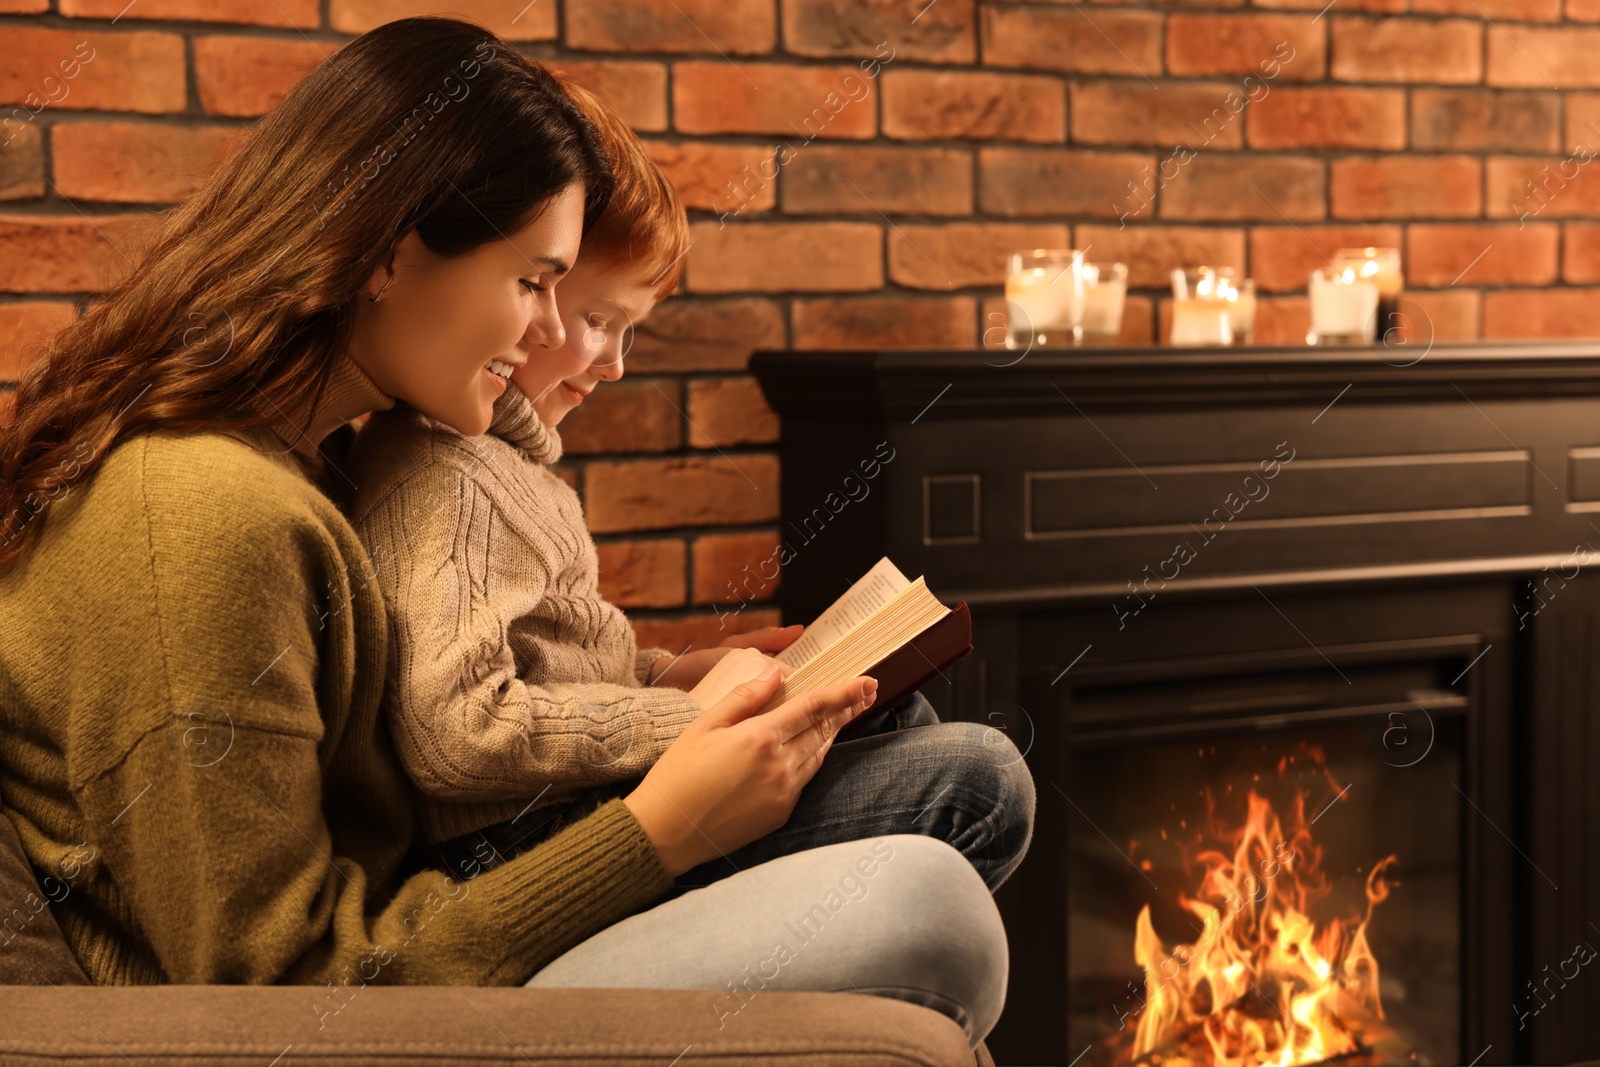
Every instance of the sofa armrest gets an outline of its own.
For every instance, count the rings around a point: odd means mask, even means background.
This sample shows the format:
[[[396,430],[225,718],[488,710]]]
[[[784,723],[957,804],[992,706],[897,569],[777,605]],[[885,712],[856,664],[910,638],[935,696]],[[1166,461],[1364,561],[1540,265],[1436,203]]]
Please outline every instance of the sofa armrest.
[[[0,1066],[78,1063],[118,1067],[179,1061],[190,1067],[259,1067],[283,1061],[301,1067],[381,1061],[387,1065],[432,1065],[469,1060],[480,1067],[609,1063],[656,1067],[714,1063],[719,1067],[771,1064],[781,1054],[784,1064],[832,1067],[955,1065],[993,1067],[986,1048],[970,1052],[962,1028],[942,1013],[899,1000],[853,993],[759,992],[733,1013],[718,1010],[720,990],[528,989],[518,987],[350,986],[341,1000],[329,989],[310,986],[214,986],[96,987],[0,986]]]

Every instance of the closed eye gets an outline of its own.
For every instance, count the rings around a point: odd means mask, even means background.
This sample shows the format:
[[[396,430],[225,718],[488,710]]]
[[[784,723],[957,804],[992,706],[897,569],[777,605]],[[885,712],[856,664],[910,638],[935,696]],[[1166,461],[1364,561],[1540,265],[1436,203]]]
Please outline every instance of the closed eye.
[[[548,291],[549,287],[526,279],[519,279],[522,285],[531,291],[536,292],[543,292]]]

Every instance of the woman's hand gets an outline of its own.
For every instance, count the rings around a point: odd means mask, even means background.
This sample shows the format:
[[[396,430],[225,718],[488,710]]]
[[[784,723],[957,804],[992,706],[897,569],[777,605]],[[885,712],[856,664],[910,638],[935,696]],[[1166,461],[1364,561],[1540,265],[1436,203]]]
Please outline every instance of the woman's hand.
[[[623,799],[659,853],[666,870],[674,878],[704,862],[733,851],[781,827],[788,820],[802,788],[815,774],[840,728],[873,703],[878,683],[866,675],[796,696],[765,714],[757,714],[778,688],[783,676],[775,667],[765,674],[744,682],[694,720],[665,751],[637,787]]]

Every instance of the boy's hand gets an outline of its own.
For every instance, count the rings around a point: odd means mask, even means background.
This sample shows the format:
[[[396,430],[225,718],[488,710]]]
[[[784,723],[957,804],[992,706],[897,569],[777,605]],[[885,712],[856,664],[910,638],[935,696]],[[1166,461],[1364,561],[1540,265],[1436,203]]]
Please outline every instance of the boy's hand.
[[[720,648],[706,651],[717,653],[722,657],[691,690],[691,695],[702,709],[710,708],[738,687],[757,678],[770,667],[776,667],[780,681],[791,673],[794,668],[779,662],[752,648],[729,649]]]
[[[769,655],[782,651],[796,640],[804,629],[804,625],[798,623],[783,627],[766,627],[735,635],[722,641],[719,646],[725,648],[754,648]]]

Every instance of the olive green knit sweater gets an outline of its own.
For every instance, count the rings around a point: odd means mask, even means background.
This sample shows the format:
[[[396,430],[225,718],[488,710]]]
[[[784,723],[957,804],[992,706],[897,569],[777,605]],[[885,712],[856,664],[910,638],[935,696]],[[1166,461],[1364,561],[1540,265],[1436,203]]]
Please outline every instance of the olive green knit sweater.
[[[70,890],[54,910],[75,955],[96,984],[174,983],[519,984],[564,950],[661,897],[673,884],[652,844],[619,798],[533,850],[466,883],[409,863],[417,800],[380,715],[388,636],[384,605],[362,545],[343,515],[309,478],[320,472],[316,444],[357,413],[394,404],[346,357],[316,413],[278,430],[293,450],[269,434],[144,434],[118,442],[99,469],[31,520],[44,523],[41,541],[0,577],[0,794],[32,864],[61,878],[71,864]]]

